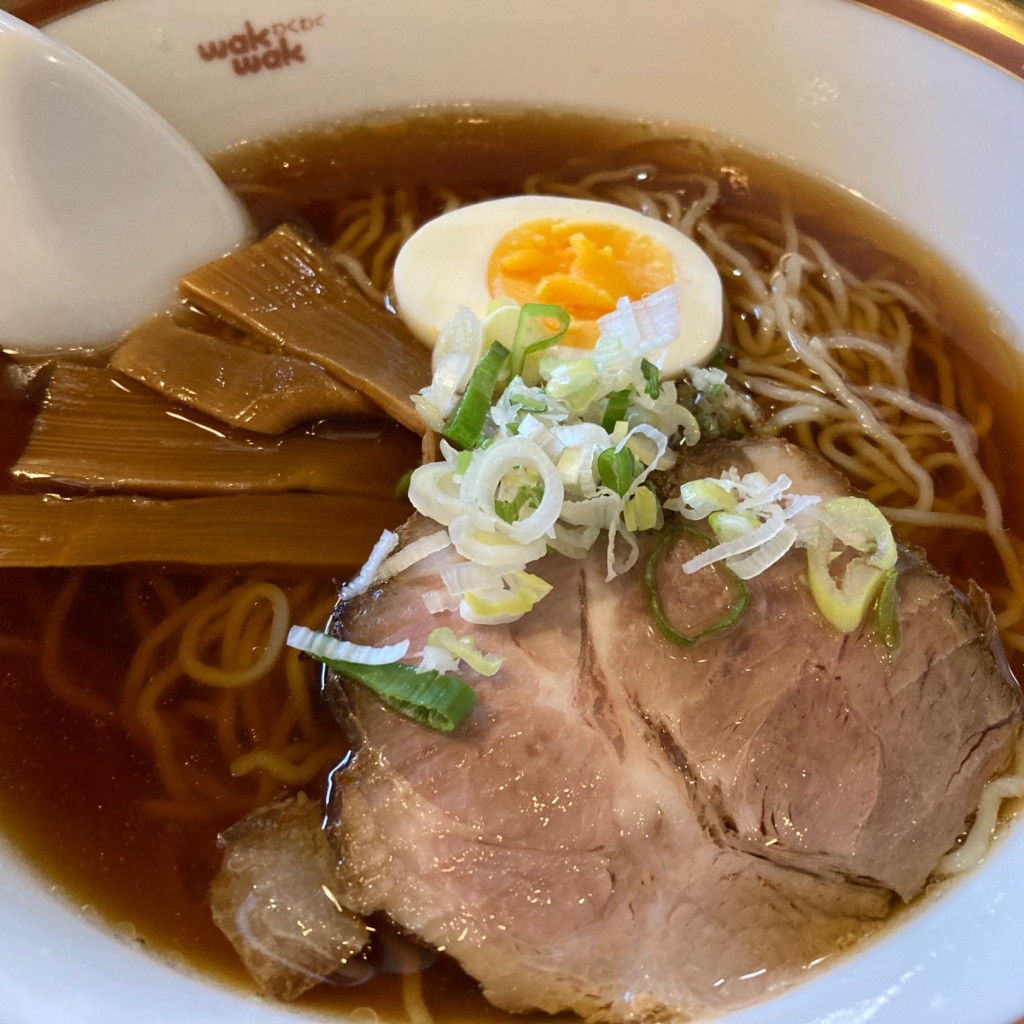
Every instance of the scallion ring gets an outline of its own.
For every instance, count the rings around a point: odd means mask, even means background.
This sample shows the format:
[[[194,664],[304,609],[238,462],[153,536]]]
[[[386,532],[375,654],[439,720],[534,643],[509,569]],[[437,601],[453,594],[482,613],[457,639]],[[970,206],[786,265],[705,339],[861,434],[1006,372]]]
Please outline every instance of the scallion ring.
[[[682,646],[692,646],[703,637],[730,627],[739,619],[746,609],[748,601],[748,593],[743,581],[734,573],[721,563],[716,563],[713,568],[735,591],[738,596],[722,618],[691,635],[680,633],[667,620],[660,603],[655,576],[657,568],[667,548],[683,533],[697,540],[704,548],[711,547],[708,538],[694,528],[680,524],[665,534],[658,542],[646,560],[643,578],[652,615],[662,634],[668,639]]]
[[[570,317],[568,312],[560,306],[538,303],[527,303],[521,309],[512,346],[511,361],[511,376],[522,375],[526,361],[532,356],[557,344],[565,334],[570,324]],[[555,329],[552,331],[546,321],[555,321]]]
[[[495,388],[502,369],[509,355],[509,350],[495,340],[491,345],[472,373],[467,388],[454,412],[445,425],[444,436],[453,443],[467,449],[476,447],[480,442],[484,423],[491,406]]]
[[[401,663],[378,665],[366,665],[325,659],[323,663],[337,672],[369,688],[386,706],[421,725],[443,733],[452,732],[462,721],[476,703],[477,696],[472,687],[457,678],[435,671],[418,672],[411,666]]]

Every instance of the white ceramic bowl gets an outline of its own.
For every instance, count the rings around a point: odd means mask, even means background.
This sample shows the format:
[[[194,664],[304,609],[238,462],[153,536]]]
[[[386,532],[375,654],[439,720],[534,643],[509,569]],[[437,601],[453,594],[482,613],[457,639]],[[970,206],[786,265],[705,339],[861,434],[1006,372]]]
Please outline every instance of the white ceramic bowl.
[[[127,83],[207,154],[244,139],[375,110],[418,104],[538,105],[703,126],[824,175],[886,210],[963,271],[1008,318],[1019,347],[1024,315],[1024,80],[1024,17],[996,1],[877,0],[870,6],[845,0],[645,0],[616,4],[587,0],[522,0],[505,4],[454,0],[109,0],[54,23],[48,29]],[[728,1018],[734,1024],[829,1022],[1004,1024],[1024,1014],[1024,884],[1024,832],[1013,828],[978,870],[878,941],[780,998]],[[229,992],[149,958],[61,902],[11,851],[0,861],[0,1015],[7,1024],[48,1024],[55,1021],[113,1024],[254,1024],[295,1020],[295,1011]],[[246,23],[268,38],[279,54],[258,74],[237,75],[228,59],[203,60],[199,45],[247,33]],[[871,7],[889,8],[932,28],[931,34]],[[941,33],[988,54],[993,64],[942,38]]]

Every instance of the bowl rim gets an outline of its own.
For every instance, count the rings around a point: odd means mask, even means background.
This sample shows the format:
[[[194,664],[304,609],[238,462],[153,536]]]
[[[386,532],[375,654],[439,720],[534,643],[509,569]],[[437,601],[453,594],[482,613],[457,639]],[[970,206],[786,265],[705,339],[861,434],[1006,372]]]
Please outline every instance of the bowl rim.
[[[1019,79],[1024,80],[1024,6],[1010,0],[874,0],[843,0],[904,22],[950,43],[998,67]],[[36,26],[41,26],[88,7],[97,5],[104,0],[14,0],[7,5],[8,12]]]

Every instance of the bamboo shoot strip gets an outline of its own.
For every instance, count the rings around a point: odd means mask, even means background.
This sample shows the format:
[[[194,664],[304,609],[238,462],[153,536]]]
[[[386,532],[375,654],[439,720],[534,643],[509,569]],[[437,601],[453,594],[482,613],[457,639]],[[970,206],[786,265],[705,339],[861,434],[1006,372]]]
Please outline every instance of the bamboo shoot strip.
[[[170,399],[198,410],[226,424],[265,434],[279,434],[300,424],[331,416],[380,417],[382,411],[363,395],[310,362],[275,353],[259,352],[247,347],[204,334],[176,322],[171,315],[162,314],[144,321],[123,340],[110,359],[112,366]]]
[[[157,500],[121,496],[63,498],[51,495],[0,495],[0,567],[96,566],[141,563],[214,566],[252,564],[279,567],[342,569],[359,566],[384,527],[394,527],[408,515],[408,507],[403,501],[306,494]]]
[[[391,495],[401,475],[419,459],[417,440],[396,426],[381,423],[345,430],[339,438],[293,433],[275,438],[246,434],[206,422],[201,415],[169,404],[163,398],[110,370],[65,363],[57,365],[24,452],[11,471],[24,482],[98,491],[159,495],[198,495],[245,491],[263,493],[301,490],[345,494]]]
[[[280,345],[287,354],[310,360],[364,394],[403,425],[421,435],[425,428],[409,397],[431,381],[430,353],[397,318],[371,306],[342,275],[317,254],[288,226],[281,227],[255,244],[210,263],[186,275],[179,284],[180,293],[209,314]]]

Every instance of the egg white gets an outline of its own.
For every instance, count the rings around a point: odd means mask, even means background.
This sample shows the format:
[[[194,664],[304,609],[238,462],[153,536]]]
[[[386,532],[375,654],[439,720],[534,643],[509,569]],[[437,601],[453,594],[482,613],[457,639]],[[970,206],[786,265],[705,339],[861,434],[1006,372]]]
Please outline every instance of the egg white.
[[[669,225],[612,203],[552,196],[513,196],[462,207],[438,217],[419,228],[401,248],[395,265],[394,283],[399,312],[416,336],[432,348],[442,327],[461,306],[482,316],[491,300],[487,279],[488,265],[494,250],[504,236],[521,224],[547,219],[606,224],[628,229],[658,242],[671,257],[679,290],[679,338],[647,355],[668,378],[680,375],[686,365],[704,365],[713,353],[721,336],[723,313],[722,284],[713,263],[694,242]],[[566,356],[581,355],[580,348],[562,350]]]

